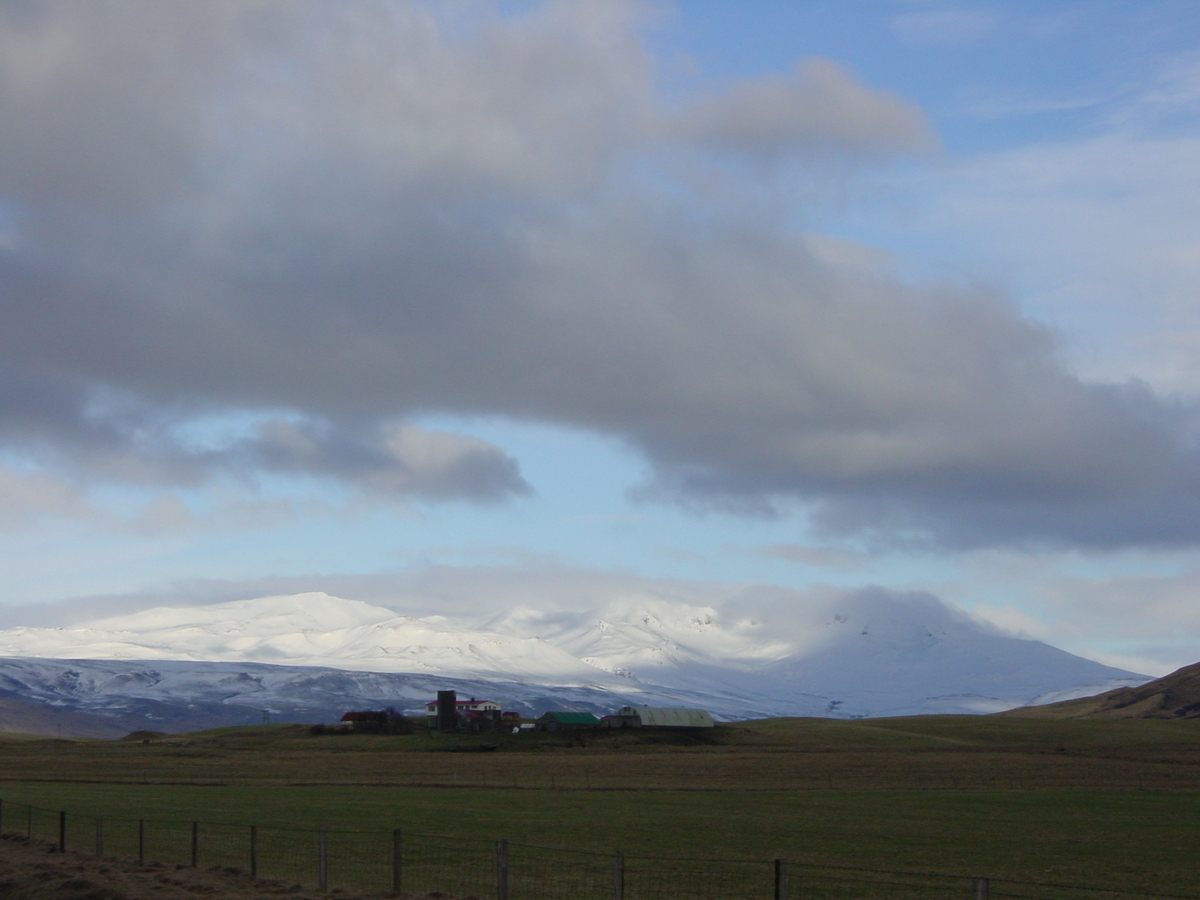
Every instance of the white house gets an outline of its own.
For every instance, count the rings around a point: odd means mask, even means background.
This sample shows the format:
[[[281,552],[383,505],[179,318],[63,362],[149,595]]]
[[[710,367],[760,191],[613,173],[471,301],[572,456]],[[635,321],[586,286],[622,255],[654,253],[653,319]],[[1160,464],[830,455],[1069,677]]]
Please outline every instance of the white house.
[[[468,700],[462,699],[456,700],[456,711],[461,715],[467,715],[473,713],[482,712],[501,711],[501,706],[493,701],[479,700],[472,698]],[[432,716],[437,714],[437,700],[426,702],[426,713]]]

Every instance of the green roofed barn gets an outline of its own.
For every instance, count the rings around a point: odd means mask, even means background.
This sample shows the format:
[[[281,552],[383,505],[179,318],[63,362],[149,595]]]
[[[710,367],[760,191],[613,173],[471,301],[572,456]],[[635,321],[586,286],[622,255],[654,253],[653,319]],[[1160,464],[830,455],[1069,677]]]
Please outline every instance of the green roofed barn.
[[[547,712],[537,720],[537,729],[544,731],[559,731],[593,729],[600,725],[600,719],[590,713],[568,712]]]

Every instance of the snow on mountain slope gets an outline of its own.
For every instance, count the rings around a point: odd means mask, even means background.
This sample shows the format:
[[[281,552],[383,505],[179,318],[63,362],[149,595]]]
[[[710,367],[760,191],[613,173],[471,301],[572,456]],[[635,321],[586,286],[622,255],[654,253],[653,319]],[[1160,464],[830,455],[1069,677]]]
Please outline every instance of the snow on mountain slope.
[[[793,633],[788,641],[763,629],[759,623],[736,619],[726,622],[717,610],[653,598],[620,598],[595,613],[568,618],[558,615],[550,626],[540,623],[545,638],[587,663],[621,678],[631,687],[662,689],[695,698],[692,704],[712,709],[735,708],[761,710],[760,715],[818,715],[828,707],[828,700],[799,687],[783,692],[756,674],[764,665],[793,654],[810,643],[807,637]],[[490,626],[513,629],[513,621],[493,621]],[[532,617],[522,614],[517,620],[528,626]]]
[[[624,600],[607,605],[597,616],[553,638],[556,643],[592,664],[607,670],[649,675],[666,667],[677,667],[691,664],[751,667],[788,656],[796,650],[795,642],[747,631],[747,622],[724,623],[719,613],[711,607],[696,607],[651,600]]]
[[[393,707],[412,714],[422,714],[426,702],[440,690],[454,689],[463,694],[503,700],[503,707],[530,715],[550,709],[577,709],[602,713],[627,703],[679,704],[679,699],[657,694],[614,694],[589,686],[559,687],[477,679],[228,662],[26,659],[0,659],[0,702],[11,699],[37,703],[48,712],[59,711],[64,714],[47,733],[68,736],[95,736],[78,731],[71,715],[81,711],[113,721],[127,731],[148,729],[173,732],[229,725],[261,723],[265,711],[272,721],[333,723],[347,710]]]
[[[1142,683],[1146,678],[1080,658],[1039,642],[998,634],[929,595],[864,590],[819,610],[768,609],[763,615],[721,611],[650,596],[619,597],[597,612],[545,612],[519,607],[484,622],[455,622],[440,616],[416,618],[376,606],[315,593],[184,608],[159,608],[70,628],[18,628],[0,632],[0,656],[41,659],[40,666],[60,666],[52,680],[6,662],[11,684],[0,678],[0,695],[45,698],[45,702],[114,710],[194,703],[218,717],[222,708],[291,710],[292,715],[326,714],[358,702],[418,708],[440,685],[527,707],[609,710],[626,703],[702,706],[723,719],[786,715],[866,716],[935,712],[990,712],[1030,703],[1040,696]]]
[[[448,672],[499,677],[544,678],[570,682],[611,681],[611,676],[539,638],[450,629],[437,617],[421,619],[398,615],[388,610],[315,592],[287,597],[272,597],[218,604],[205,607],[155,608],[128,616],[98,620],[76,628],[16,628],[0,632],[0,655],[82,659],[241,661],[297,666],[335,665],[342,668],[387,672]]]
[[[1143,683],[1149,678],[1084,659],[1040,642],[993,633],[929,595],[910,595],[902,600],[881,591],[862,591],[842,604],[828,624],[825,642],[807,654],[780,659],[762,669],[761,675],[776,684],[793,685],[831,698],[830,713],[867,716],[954,712],[994,712],[1037,701],[1049,684],[1075,684],[1077,689],[1095,693],[1118,686]]]
[[[901,595],[868,589],[842,599],[836,606],[791,617],[791,626],[759,617],[727,616],[716,610],[643,597],[618,599],[595,614],[539,622],[533,611],[521,610],[490,622],[488,626],[513,631],[539,624],[547,639],[591,664],[635,683],[716,696],[735,696],[782,714],[858,716],[950,712],[993,712],[1036,701],[1047,684],[1076,684],[1075,690],[1098,692],[1114,686],[1144,682],[1144,677],[1077,657],[1042,643],[998,634],[927,594]]]

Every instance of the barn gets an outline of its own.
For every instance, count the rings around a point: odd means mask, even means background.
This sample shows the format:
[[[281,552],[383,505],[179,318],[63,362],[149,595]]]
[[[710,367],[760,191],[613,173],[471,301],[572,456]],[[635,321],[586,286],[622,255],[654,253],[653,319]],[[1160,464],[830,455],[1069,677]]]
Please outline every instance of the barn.
[[[628,706],[619,709],[614,716],[605,718],[609,727],[622,728],[654,727],[663,728],[714,728],[714,722],[710,713],[701,709],[639,707]]]
[[[537,730],[544,731],[573,731],[594,729],[600,725],[600,719],[591,713],[569,712],[547,712],[536,721]]]

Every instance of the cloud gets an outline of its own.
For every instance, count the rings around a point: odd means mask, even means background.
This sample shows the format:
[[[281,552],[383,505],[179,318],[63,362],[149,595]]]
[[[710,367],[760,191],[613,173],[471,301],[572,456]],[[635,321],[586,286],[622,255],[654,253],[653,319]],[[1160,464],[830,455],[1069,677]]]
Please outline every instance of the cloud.
[[[0,466],[0,531],[10,531],[22,529],[42,518],[65,516],[90,519],[96,517],[96,511],[73,486],[58,479],[36,473],[25,472],[6,466]]]
[[[1181,53],[1168,60],[1154,80],[1115,112],[1113,117],[1116,123],[1144,127],[1190,125],[1200,107],[1200,52]]]
[[[925,153],[936,144],[921,110],[897,96],[868,89],[854,81],[843,69],[830,61],[816,59],[798,63],[790,75],[740,81],[723,94],[705,97],[684,113],[677,127],[682,138],[766,162],[794,156],[843,155],[889,156],[901,153]]]
[[[1035,640],[1048,637],[1048,629],[1045,623],[1011,606],[998,607],[980,603],[971,609],[971,614],[974,618],[988,623],[1008,633]]]
[[[1165,395],[1196,397],[1200,391],[1199,319],[1200,247],[1191,224],[1200,214],[1200,178],[1193,162],[1200,150],[1198,136],[1171,128],[1142,129],[1153,107],[1130,102],[1140,126],[1114,128],[1081,140],[1046,142],[980,156],[944,167],[935,177],[924,173],[908,186],[909,195],[922,198],[906,216],[902,229],[921,232],[949,265],[1003,270],[1014,283],[1020,284],[1029,305],[1069,327],[1073,340],[1067,365],[1091,379],[1122,381],[1132,373]]]
[[[160,534],[166,532],[175,532],[192,528],[198,524],[198,518],[181,497],[176,494],[166,493],[155,496],[140,509],[127,526],[143,534]]]
[[[1066,571],[1037,574],[1018,588],[1043,625],[1036,633],[1057,646],[1104,661],[1138,662],[1142,667],[1133,669],[1160,675],[1197,661],[1200,642],[1200,612],[1195,601],[1196,586],[1200,573],[1193,565],[1168,574],[1089,575]],[[993,618],[983,609],[984,617]]]
[[[1195,543],[1200,537],[1200,488],[1190,406],[1168,404],[1143,386],[1088,384],[1065,370],[1052,337],[995,290],[973,285],[911,285],[881,271],[869,251],[829,253],[783,227],[775,200],[757,212],[694,186],[695,159],[707,157],[750,196],[763,196],[762,173],[727,165],[730,154],[782,161],[803,170],[814,150],[850,161],[913,152],[930,139],[918,110],[822,61],[671,104],[658,92],[653,62],[640,40],[641,7],[606,3],[546,3],[519,17],[484,11],[450,22],[423,4],[96,3],[5,6],[0,14],[0,200],[15,236],[0,245],[0,351],[19,388],[0,396],[0,435],[13,446],[85,477],[119,482],[199,483],[217,473],[303,473],[426,498],[497,500],[529,489],[505,451],[464,436],[437,435],[394,424],[428,412],[546,421],[615,436],[643,453],[653,468],[646,494],[712,509],[811,511],[821,532],[962,546],[1045,542],[1100,546]],[[220,413],[278,420],[219,447],[191,448],[178,436],[190,420]]]
[[[1034,598],[1046,611],[1060,619],[1059,629],[1075,629],[1075,636],[1103,634],[1107,637],[1133,641],[1161,642],[1165,633],[1193,644],[1200,636],[1200,612],[1195,597],[1200,571],[1193,569],[1170,575],[1127,575],[1115,577],[1073,577],[1065,575],[1044,579],[1032,589]]]
[[[68,503],[66,498],[91,485],[115,483],[150,488],[201,486],[216,479],[253,481],[258,473],[327,480],[379,500],[410,498],[495,502],[532,492],[514,459],[494,445],[471,436],[421,428],[409,422],[386,420],[356,427],[303,416],[262,415],[214,434],[212,428],[187,427],[193,422],[127,396],[66,394],[16,390],[19,401],[6,406],[0,396],[0,412],[7,412],[2,430],[29,464],[58,475],[36,474],[12,481],[14,498],[16,484],[24,485],[21,496],[46,495],[45,506],[63,514],[91,509],[81,501]],[[190,521],[177,495],[162,494],[143,517],[147,524]],[[14,509],[30,506],[13,501]]]
[[[460,566],[428,565],[406,571],[365,574],[311,574],[235,580],[191,578],[133,593],[74,597],[49,603],[0,607],[0,628],[21,625],[67,625],[159,606],[197,606],[258,597],[322,591],[338,597],[372,603],[409,616],[443,616],[475,628],[500,615],[521,616],[527,609],[548,620],[565,613],[572,615],[594,611],[610,603],[655,602],[665,600],[701,606],[720,605],[737,598],[799,596],[798,592],[736,584],[649,578],[625,573],[581,569],[545,561],[533,564]],[[830,601],[823,593],[818,599],[821,604]]]
[[[897,601],[924,608],[936,615],[966,618],[966,614],[926,593],[871,587],[851,590],[822,586],[801,590],[761,584],[646,577],[630,573],[595,570],[548,562],[529,564],[456,566],[432,565],[396,572],[268,577],[242,580],[188,579],[138,593],[77,597],[46,604],[1,608],[0,628],[16,625],[68,625],[159,606],[198,606],[258,597],[320,591],[346,599],[363,601],[414,617],[438,616],[465,628],[505,628],[505,622],[540,622],[548,631],[560,623],[613,610],[638,612],[674,605],[718,609],[726,622],[743,622],[756,629],[766,621],[783,629],[815,627],[828,624],[836,608],[849,603],[860,607],[885,606]]]
[[[1162,674],[1195,661],[1200,630],[1192,601],[1196,572],[1161,578],[1076,578],[1051,575],[1030,580],[1031,606],[1020,610],[1004,602],[974,604],[967,613],[954,599],[962,588],[933,592],[886,586],[840,587],[817,584],[801,589],[766,584],[659,578],[569,566],[544,560],[503,565],[426,565],[403,571],[352,574],[315,573],[236,580],[189,578],[152,586],[139,592],[72,597],[49,603],[0,606],[0,627],[65,626],[160,606],[180,607],[316,591],[387,608],[405,616],[440,616],[464,628],[504,629],[506,621],[538,622],[547,632],[606,609],[654,609],[663,603],[715,609],[726,623],[739,623],[760,634],[764,623],[779,631],[819,631],[838,614],[905,605],[931,621],[970,620],[1002,633],[1042,640],[1086,657],[1114,664],[1121,661],[1132,671]],[[1145,605],[1129,603],[1130,597],[1147,600]]]
[[[261,425],[257,439],[244,442],[235,452],[249,456],[256,466],[269,471],[309,474],[324,474],[362,485],[365,490],[431,499],[470,499],[478,501],[494,501],[530,491],[514,460],[494,445],[472,437],[418,427],[410,423],[387,423],[366,440],[348,441],[343,433],[329,433],[281,419],[271,419]]]
[[[849,570],[861,570],[869,567],[869,560],[867,556],[853,551],[827,547],[811,546],[800,544],[779,544],[763,548],[759,551],[762,556],[780,559],[804,565]]]

